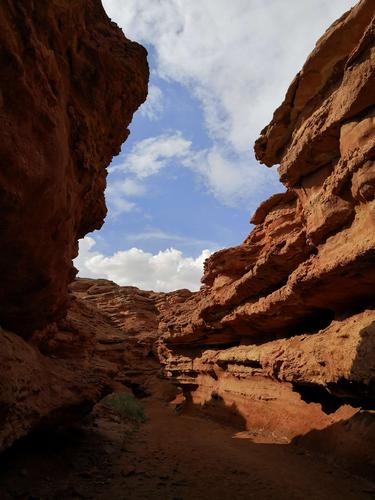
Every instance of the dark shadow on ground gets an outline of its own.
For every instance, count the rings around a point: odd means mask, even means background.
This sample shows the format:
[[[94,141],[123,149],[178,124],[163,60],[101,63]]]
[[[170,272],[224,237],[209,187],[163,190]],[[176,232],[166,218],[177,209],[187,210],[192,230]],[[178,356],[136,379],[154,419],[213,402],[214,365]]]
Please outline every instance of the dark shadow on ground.
[[[188,392],[184,394],[187,400],[183,410],[184,413],[199,416],[203,416],[223,425],[224,426],[231,427],[237,430],[246,430],[246,421],[237,408],[236,404],[232,403],[230,406],[226,405],[222,397],[214,391],[211,395],[211,399],[200,405],[194,405]]]
[[[374,454],[375,446],[375,412],[371,411],[360,411],[351,418],[347,420],[343,420],[336,423],[321,430],[313,430],[305,435],[294,438],[291,443],[291,446],[297,446],[324,456],[325,459],[332,463],[338,464],[343,467],[348,471],[359,476],[365,477],[371,480],[375,480],[375,458]]]

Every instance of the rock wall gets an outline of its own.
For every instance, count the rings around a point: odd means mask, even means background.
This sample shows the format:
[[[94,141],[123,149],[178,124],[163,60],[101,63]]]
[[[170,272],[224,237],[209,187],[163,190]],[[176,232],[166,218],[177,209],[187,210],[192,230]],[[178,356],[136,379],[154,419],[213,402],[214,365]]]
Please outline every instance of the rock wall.
[[[76,274],[71,261],[77,254],[77,240],[88,232],[101,227],[106,213],[104,193],[107,166],[129,134],[127,127],[135,110],[145,100],[147,93],[148,70],[145,50],[139,45],[126,39],[120,29],[108,19],[99,0],[84,0],[68,1],[48,0],[16,2],[5,0],[0,4],[0,55],[1,69],[0,124],[2,132],[0,139],[0,209],[1,213],[0,238],[0,273],[2,280],[0,295],[0,325],[26,337],[34,330],[64,316],[68,302],[67,287]]]
[[[202,289],[161,316],[160,327],[163,339],[157,348],[167,376],[182,386],[195,404],[207,406],[219,400],[234,413],[240,414],[257,440],[272,435],[280,442],[287,442],[314,429],[321,429],[375,406],[375,314],[374,310],[375,262],[375,47],[374,1],[362,0],[327,30],[292,83],[283,102],[255,144],[256,157],[268,166],[279,164],[280,179],[288,189],[283,193],[274,195],[259,207],[251,219],[255,227],[240,246],[217,252],[206,261]],[[371,429],[372,443],[375,434],[373,425],[368,427],[367,440]]]
[[[114,327],[117,333],[108,334],[108,328],[102,332],[98,331],[97,337],[100,344],[99,350],[106,359],[116,363],[119,368],[114,379],[116,385],[121,384],[133,390],[137,395],[144,396],[152,394],[166,400],[175,398],[176,390],[170,383],[165,380],[156,350],[156,345],[160,339],[159,323],[164,314],[173,309],[194,294],[187,290],[178,290],[174,292],[164,293],[142,290],[132,286],[120,286],[113,282],[103,279],[80,279],[71,284],[71,290],[79,304],[83,304],[100,313],[110,327]]]
[[[33,429],[65,425],[90,410],[91,406],[111,387],[111,380],[120,368],[102,346],[111,344],[102,339],[123,337],[123,333],[98,312],[76,299],[69,305],[68,285],[76,274],[71,260],[77,255],[78,239],[102,225],[106,210],[104,199],[106,168],[130,132],[127,128],[135,111],[147,97],[148,65],[144,48],[126,39],[121,30],[107,17],[99,0],[26,0],[19,2],[5,0],[0,3],[0,60],[1,64],[0,119],[1,132],[0,141],[0,273],[2,282],[0,293],[0,363],[2,367],[0,390],[0,451]]]
[[[123,335],[106,321],[97,310],[93,309],[81,302],[73,301],[67,317],[43,330],[35,332],[31,342],[25,342],[20,336],[2,329],[0,339],[0,358],[3,371],[0,387],[0,451],[8,447],[16,440],[34,430],[43,430],[68,426],[89,412],[95,403],[111,390],[112,381],[119,368],[112,359],[102,352],[102,339],[118,337]]]

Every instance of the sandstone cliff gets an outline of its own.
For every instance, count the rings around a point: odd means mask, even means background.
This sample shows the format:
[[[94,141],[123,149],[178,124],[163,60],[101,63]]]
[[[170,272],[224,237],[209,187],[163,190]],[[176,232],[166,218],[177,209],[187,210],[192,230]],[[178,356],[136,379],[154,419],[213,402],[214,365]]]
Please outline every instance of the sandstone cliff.
[[[98,347],[102,357],[117,365],[118,369],[114,378],[115,386],[121,384],[130,388],[138,395],[144,396],[152,394],[167,399],[173,399],[178,390],[165,380],[156,350],[156,345],[160,338],[159,327],[160,320],[168,311],[172,310],[194,294],[187,290],[178,290],[174,292],[166,293],[140,290],[136,287],[128,286],[120,286],[113,282],[103,279],[77,279],[71,286],[71,290],[79,305],[81,304],[99,313],[106,322],[109,328],[97,331]],[[115,333],[109,331],[113,326]]]
[[[279,164],[280,178],[287,188],[286,192],[274,195],[260,206],[252,218],[254,229],[240,246],[216,252],[206,263],[202,289],[161,317],[160,328],[163,339],[159,344],[159,355],[168,377],[183,386],[195,404],[206,405],[218,400],[245,418],[249,430],[275,433],[275,439],[286,442],[298,435],[326,427],[341,419],[348,419],[361,408],[373,409],[375,404],[375,313],[373,309],[375,276],[375,78],[374,3],[370,0],[362,0],[327,30],[292,83],[283,102],[255,144],[256,157],[268,166]],[[373,422],[368,428],[367,439],[374,439]]]
[[[0,4],[0,48],[1,72],[0,117],[1,132],[0,141],[0,207],[1,213],[0,236],[0,271],[2,282],[0,294],[0,362],[3,369],[0,387],[0,450],[31,430],[48,425],[61,425],[88,411],[110,384],[118,366],[100,354],[98,333],[109,336],[123,335],[115,326],[107,324],[100,313],[77,301],[72,302],[67,319],[68,286],[76,274],[71,260],[77,255],[78,238],[101,226],[106,212],[104,197],[106,168],[128,135],[128,126],[136,109],[146,99],[148,78],[146,51],[139,45],[126,39],[121,30],[108,19],[99,0],[48,0],[15,2],[6,0]]]
[[[0,207],[2,218],[0,229],[1,251],[0,270],[2,281],[0,300],[0,326],[25,335],[65,315],[68,300],[67,287],[76,274],[71,261],[77,254],[77,240],[88,232],[101,227],[106,213],[104,198],[106,168],[129,133],[127,127],[135,110],[146,99],[148,74],[145,49],[137,44],[126,39],[120,29],[108,19],[99,0],[69,2],[52,0],[14,2],[7,0],[0,5],[1,87],[0,112],[1,138]]]

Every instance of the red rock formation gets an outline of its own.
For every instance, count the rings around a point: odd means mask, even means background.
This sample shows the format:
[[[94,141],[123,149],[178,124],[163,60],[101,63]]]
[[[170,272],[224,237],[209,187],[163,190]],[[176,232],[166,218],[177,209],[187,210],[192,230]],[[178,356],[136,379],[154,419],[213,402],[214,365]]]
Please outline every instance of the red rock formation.
[[[0,231],[1,250],[0,269],[2,284],[0,295],[0,325],[24,335],[64,316],[67,306],[67,286],[76,274],[71,262],[77,253],[77,240],[88,232],[101,227],[106,212],[104,197],[106,167],[129,134],[127,127],[134,112],[145,99],[147,92],[148,69],[145,50],[139,45],[126,39],[120,29],[108,19],[99,0],[79,0],[74,2],[50,0],[16,2],[4,0],[0,7],[1,85],[0,112],[1,138],[0,207],[2,220]]]
[[[77,301],[72,302],[67,319],[68,285],[76,274],[71,260],[77,255],[77,239],[102,225],[106,210],[104,200],[106,167],[129,134],[127,127],[136,109],[146,99],[148,78],[146,51],[139,45],[126,39],[121,30],[108,19],[99,0],[48,0],[16,2],[5,0],[0,5],[0,54],[1,68],[0,123],[2,131],[0,141],[0,207],[1,213],[0,236],[0,271],[2,282],[0,298],[0,363],[3,369],[0,387],[0,451],[31,430],[49,425],[63,425],[88,411],[107,389],[120,366],[101,348],[124,334],[97,311]]]
[[[256,157],[268,166],[279,164],[280,178],[287,188],[285,193],[274,195],[260,206],[252,218],[255,228],[240,246],[217,252],[206,261],[202,289],[175,308],[164,313],[159,325],[164,339],[159,344],[159,355],[169,377],[187,389],[194,403],[207,404],[218,398],[245,417],[248,428],[255,433],[261,429],[274,434],[281,443],[313,429],[321,429],[358,411],[355,407],[373,408],[375,401],[375,378],[373,361],[375,357],[375,317],[371,305],[374,299],[375,269],[375,118],[374,4],[372,0],[362,0],[328,29],[289,88],[285,100],[255,144]]]
[[[142,291],[134,287],[121,287],[107,280],[78,279],[71,287],[76,298],[77,312],[67,318],[71,321],[86,307],[91,319],[99,314],[101,322],[96,318],[96,356],[115,367],[111,386],[118,391],[125,385],[141,395],[151,394],[168,401],[176,396],[176,391],[161,378],[159,361],[165,368],[164,375],[177,385],[184,388],[186,397],[211,416],[242,427],[245,421],[247,429],[243,435],[255,441],[284,444],[297,439],[303,445],[346,460],[347,467],[367,476],[371,467],[374,423],[371,412],[358,411],[358,406],[371,404],[371,384],[373,380],[373,360],[375,356],[375,314],[373,310],[367,310],[333,322],[326,328],[316,333],[310,333],[264,342],[237,345],[232,347],[224,345],[181,345],[169,344],[159,338],[157,328],[165,328],[166,320],[172,317],[176,308],[193,306],[193,302],[199,295],[182,290],[168,294]],[[54,334],[44,340],[48,352],[55,352],[53,346],[56,342],[60,352],[63,340]],[[84,330],[84,324],[76,321],[74,327],[64,328],[77,333]],[[64,334],[67,350],[71,346],[74,334]],[[177,406],[185,403],[181,393],[174,401]]]
[[[120,286],[108,280],[102,279],[77,279],[70,287],[79,304],[87,305],[91,309],[97,310],[107,323],[107,329],[98,329],[96,336],[98,342],[97,349],[101,356],[118,366],[115,381],[133,389],[136,393],[160,396],[164,399],[172,399],[176,394],[176,389],[162,377],[160,364],[155,351],[155,344],[159,339],[159,321],[164,314],[193,294],[187,290],[180,290],[169,293],[162,293],[141,290],[136,287],[126,286]],[[110,332],[111,327],[115,329],[116,333]]]
[[[92,407],[102,396],[110,391],[111,381],[119,368],[113,361],[109,361],[100,351],[100,340],[105,336],[111,338],[120,334],[103,319],[98,311],[90,308],[83,303],[73,302],[67,318],[60,323],[51,325],[48,329],[35,333],[31,344],[26,342],[16,334],[2,330],[0,338],[0,357],[3,370],[0,388],[0,450],[6,448],[16,440],[33,430],[67,426],[90,411]]]
[[[373,1],[364,0],[327,30],[288,91],[285,100],[254,146],[258,159],[268,165],[280,163],[280,175],[288,190],[263,202],[252,218],[255,228],[240,246],[215,253],[206,263],[202,290],[196,294],[183,290],[167,294],[142,291],[134,287],[120,287],[106,280],[78,280],[70,286],[74,297],[66,317],[67,285],[72,277],[71,258],[75,255],[77,238],[101,224],[105,211],[102,197],[106,166],[127,134],[126,125],[146,94],[147,70],[143,49],[127,40],[106,17],[98,1],[68,3],[43,0],[44,9],[34,9],[32,0],[17,5],[6,2],[0,8],[4,87],[1,104],[4,135],[0,142],[4,166],[0,179],[3,220],[1,227],[3,292],[0,310],[0,323],[23,336],[2,330],[0,360],[6,371],[0,389],[0,450],[36,427],[65,424],[88,409],[106,391],[119,384],[172,399],[176,392],[160,378],[160,361],[168,378],[184,389],[187,399],[198,405],[223,405],[244,421],[254,440],[285,443],[302,434],[313,440],[313,432],[323,430],[332,449],[348,429],[341,420],[366,422],[366,428],[350,442],[373,442],[371,414],[357,408],[374,408],[375,317],[372,305],[375,279],[374,36]]]
[[[343,320],[332,322],[330,326],[313,335],[305,334],[258,344],[242,345],[229,348],[177,348],[163,344],[159,344],[159,355],[166,368],[166,375],[183,386],[191,389],[191,396],[194,403],[203,405],[211,402],[213,397],[222,399],[227,407],[233,407],[245,418],[248,429],[254,433],[256,439],[272,438],[280,442],[288,442],[295,436],[309,432],[312,428],[322,429],[337,421],[351,417],[357,410],[351,405],[360,406],[370,395],[370,387],[374,380],[373,363],[375,356],[375,311],[366,311]],[[256,434],[262,428],[262,436]]]

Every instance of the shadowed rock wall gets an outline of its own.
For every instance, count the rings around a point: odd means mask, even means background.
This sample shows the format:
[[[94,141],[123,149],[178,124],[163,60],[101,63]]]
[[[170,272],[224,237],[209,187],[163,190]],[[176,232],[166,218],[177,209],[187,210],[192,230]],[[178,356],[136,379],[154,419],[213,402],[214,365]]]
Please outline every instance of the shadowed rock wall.
[[[0,5],[0,163],[0,276],[0,362],[2,369],[0,388],[0,450],[32,430],[66,425],[88,412],[96,401],[110,388],[111,380],[120,368],[103,350],[102,336],[116,339],[123,334],[97,311],[77,300],[72,301],[66,318],[69,303],[68,286],[76,274],[71,260],[77,255],[78,240],[88,232],[101,227],[106,213],[104,198],[106,168],[130,132],[127,128],[135,111],[146,98],[149,75],[145,49],[136,43],[127,40],[121,30],[107,17],[99,0],[27,0],[19,1],[3,0]]]
[[[76,274],[71,261],[77,254],[77,239],[102,226],[106,212],[104,197],[106,168],[128,135],[128,126],[136,109],[145,100],[147,93],[148,69],[145,50],[139,45],[126,39],[120,29],[109,20],[99,0],[80,0],[68,1],[48,0],[16,2],[5,0],[0,4],[0,61],[1,65],[0,126],[0,212],[0,273],[2,280],[0,295],[0,325],[27,337],[33,330],[64,316],[68,301],[67,286]]]

